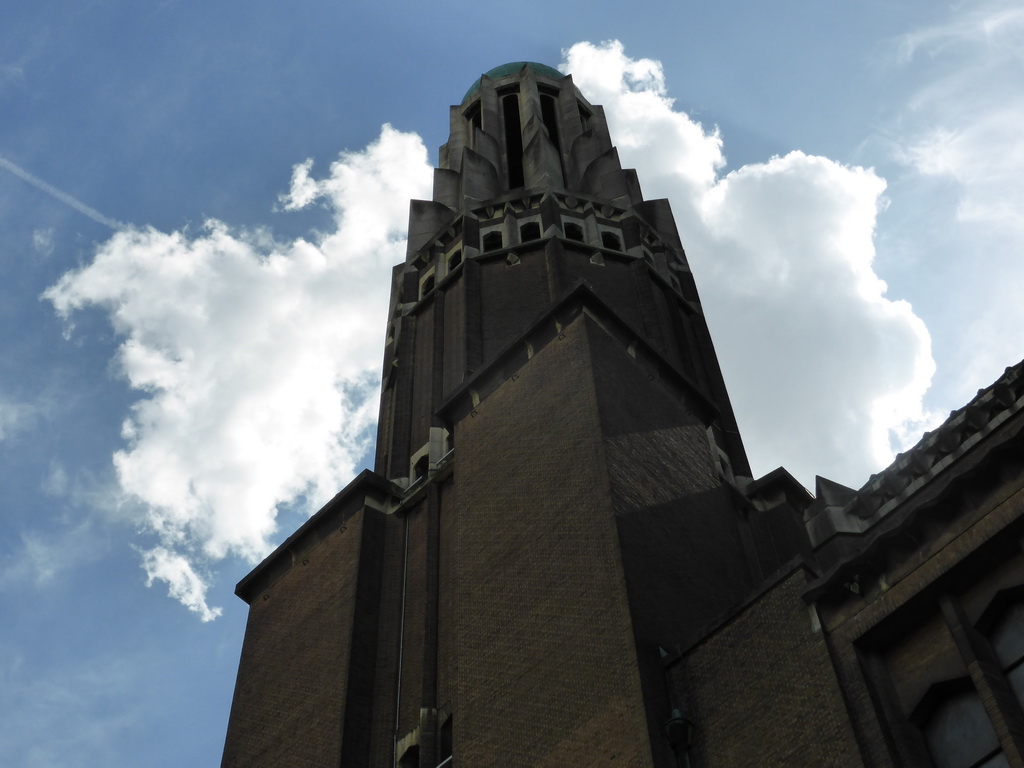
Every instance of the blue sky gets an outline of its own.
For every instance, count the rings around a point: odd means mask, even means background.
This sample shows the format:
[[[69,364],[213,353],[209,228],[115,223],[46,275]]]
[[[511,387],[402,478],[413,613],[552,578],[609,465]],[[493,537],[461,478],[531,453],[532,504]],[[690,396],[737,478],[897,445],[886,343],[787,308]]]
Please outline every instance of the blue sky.
[[[533,60],[568,67],[588,99],[605,104],[624,165],[636,167],[646,196],[671,198],[757,475],[783,464],[809,487],[818,473],[856,487],[1023,355],[1024,241],[1024,12],[1017,3],[860,0],[701,3],[521,2],[511,6],[458,2],[40,2],[0,2],[0,586],[0,764],[15,766],[194,766],[218,765],[245,619],[245,605],[231,594],[236,581],[368,461],[390,265],[400,259],[408,198],[429,195],[429,169],[447,135],[448,111],[478,74],[506,61]]]

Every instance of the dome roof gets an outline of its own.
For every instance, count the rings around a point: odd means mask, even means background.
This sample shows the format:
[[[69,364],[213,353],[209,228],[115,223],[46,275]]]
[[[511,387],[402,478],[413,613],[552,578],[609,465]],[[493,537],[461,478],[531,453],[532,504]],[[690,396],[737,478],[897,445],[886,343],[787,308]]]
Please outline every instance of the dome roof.
[[[537,62],[519,61],[504,64],[494,68],[485,73],[484,76],[490,79],[494,79],[518,73],[525,67],[533,69],[536,73],[549,78],[558,79],[565,78],[565,74],[552,67]],[[464,95],[462,102],[466,101],[479,89],[481,78],[477,78]]]

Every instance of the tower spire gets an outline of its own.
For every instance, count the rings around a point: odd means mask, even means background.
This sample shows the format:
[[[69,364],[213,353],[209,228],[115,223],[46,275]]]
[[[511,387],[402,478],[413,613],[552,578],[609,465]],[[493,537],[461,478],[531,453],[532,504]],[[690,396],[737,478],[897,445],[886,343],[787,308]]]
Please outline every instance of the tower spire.
[[[750,475],[748,465],[684,251],[667,200],[644,201],[635,172],[621,167],[602,108],[586,101],[570,77],[542,64],[518,62],[491,69],[474,83],[461,104],[450,108],[450,138],[440,151],[440,167],[435,170],[433,200],[411,202],[407,261],[395,269],[384,368],[384,386],[377,470],[392,479],[413,478],[428,441],[426,428],[447,429],[437,413],[440,406],[540,316],[579,286],[614,312],[636,347],[643,347],[686,380],[695,407],[708,415],[717,458],[731,474]],[[391,418],[396,411],[410,410],[420,429],[405,440],[404,425]],[[426,323],[439,330],[436,339],[411,341],[409,326]],[[424,398],[424,360],[435,374],[429,385],[432,397]],[[436,450],[444,450],[450,435],[434,438]],[[421,383],[403,385],[403,376]]]

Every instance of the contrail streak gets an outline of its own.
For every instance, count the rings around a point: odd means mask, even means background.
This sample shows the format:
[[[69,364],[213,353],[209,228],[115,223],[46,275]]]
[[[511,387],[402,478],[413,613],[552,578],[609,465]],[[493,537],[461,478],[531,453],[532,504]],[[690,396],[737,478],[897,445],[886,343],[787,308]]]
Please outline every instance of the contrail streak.
[[[42,180],[0,155],[0,166],[32,185],[95,221],[112,229],[124,228],[124,224],[105,216],[96,210],[86,205],[70,195],[56,188]]]

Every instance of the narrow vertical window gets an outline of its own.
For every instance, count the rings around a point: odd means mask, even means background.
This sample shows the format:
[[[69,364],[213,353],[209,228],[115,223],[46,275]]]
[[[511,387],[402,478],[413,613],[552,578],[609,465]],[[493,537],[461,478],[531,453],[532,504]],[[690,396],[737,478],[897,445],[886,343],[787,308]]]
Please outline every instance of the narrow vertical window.
[[[467,110],[464,114],[467,124],[467,146],[471,149],[476,149],[476,135],[477,131],[482,131],[482,114],[480,102],[478,101]]]
[[[560,152],[560,142],[555,100],[551,95],[543,94],[540,97],[543,122],[556,149]]]
[[[565,169],[560,145],[559,124],[557,116],[557,103],[555,97],[550,94],[542,92],[540,96],[542,119],[554,147],[558,155],[559,163],[559,168],[562,178],[562,182],[564,185]]]
[[[471,130],[482,130],[482,115],[480,103],[477,102],[464,114]]]
[[[440,730],[440,734],[438,756],[440,760],[438,767],[450,765],[453,753],[452,736],[452,718],[450,715],[444,722]]]
[[[524,187],[523,154],[523,148],[518,94],[511,94],[503,98],[503,109],[505,129],[508,181],[510,189]]]
[[[583,133],[589,130],[590,124],[591,114],[582,104],[578,103],[578,111]]]

